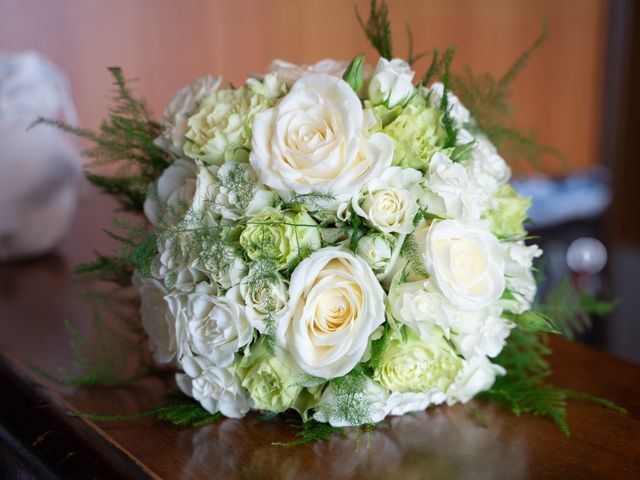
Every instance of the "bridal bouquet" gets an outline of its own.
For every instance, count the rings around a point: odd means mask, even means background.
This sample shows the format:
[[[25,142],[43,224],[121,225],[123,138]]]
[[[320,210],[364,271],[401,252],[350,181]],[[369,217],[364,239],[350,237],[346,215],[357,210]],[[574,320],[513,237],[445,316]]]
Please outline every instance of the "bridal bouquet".
[[[129,210],[143,210],[152,228],[136,241],[126,240],[133,250],[115,259],[103,256],[84,271],[124,275],[123,286],[132,281],[141,297],[141,320],[156,364],[172,365],[179,390],[197,401],[207,414],[238,418],[253,409],[274,414],[295,409],[303,419],[342,427],[377,423],[389,415],[399,415],[441,404],[465,403],[480,393],[508,404],[514,411],[549,415],[564,428],[564,392],[540,383],[549,368],[541,357],[549,351],[536,334],[557,331],[557,324],[544,311],[531,309],[536,292],[532,262],[543,253],[535,244],[525,244],[528,198],[520,197],[509,184],[510,169],[492,141],[499,129],[488,127],[484,112],[469,110],[451,89],[454,84],[473,103],[490,92],[501,101],[507,82],[464,82],[450,72],[453,50],[434,56],[425,76],[415,77],[413,53],[405,59],[392,56],[385,6],[373,2],[369,20],[361,24],[381,56],[369,67],[359,55],[350,62],[327,60],[306,67],[276,60],[265,74],[252,76],[240,87],[225,85],[220,77],[205,76],[180,89],[167,106],[160,125],[151,120],[144,104],[133,99],[118,69],[114,69],[122,105],[99,135],[80,131],[98,144],[89,154],[99,158],[135,160],[116,181],[92,174],[90,180],[121,199]],[[509,73],[511,77],[525,63],[529,50]]]

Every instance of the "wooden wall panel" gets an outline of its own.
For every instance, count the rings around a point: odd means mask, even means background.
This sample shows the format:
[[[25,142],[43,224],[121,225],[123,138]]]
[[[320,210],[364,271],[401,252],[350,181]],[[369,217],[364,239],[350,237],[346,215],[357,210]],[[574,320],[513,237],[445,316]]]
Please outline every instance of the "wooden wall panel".
[[[174,90],[197,76],[207,73],[222,73],[230,82],[240,83],[249,72],[262,71],[275,56],[301,63],[328,57],[348,59],[358,52],[366,52],[371,63],[376,59],[359,29],[353,14],[353,1],[346,0],[0,0],[0,49],[16,50],[35,49],[46,55],[69,73],[83,126],[95,127],[108,108],[109,79],[105,66],[121,65],[128,76],[139,79],[138,86],[158,116]],[[603,0],[394,0],[390,3],[397,53],[405,54],[407,44],[404,32],[404,21],[412,25],[417,48],[445,47],[452,43],[458,44],[457,67],[468,64],[475,70],[484,70],[500,75],[540,31],[542,17],[547,19],[551,35],[550,40],[515,85],[514,100],[517,106],[517,123],[535,129],[543,141],[555,146],[565,153],[573,168],[580,169],[598,162],[604,32],[606,4]],[[356,0],[355,4],[365,11],[369,0]],[[417,65],[419,72],[427,67],[425,60]]]

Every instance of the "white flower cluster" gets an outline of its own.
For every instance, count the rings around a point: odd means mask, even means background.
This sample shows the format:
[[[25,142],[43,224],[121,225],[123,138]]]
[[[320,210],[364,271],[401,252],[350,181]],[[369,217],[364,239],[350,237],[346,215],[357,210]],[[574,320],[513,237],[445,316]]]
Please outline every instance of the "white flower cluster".
[[[500,353],[515,323],[511,320],[529,309],[536,292],[531,263],[542,251],[524,243],[527,202],[509,187],[510,170],[491,142],[476,129],[470,113],[444,85],[414,86],[414,73],[404,60],[380,60],[375,70],[360,69],[358,82],[347,82],[346,64],[328,60],[305,68],[277,60],[268,74],[239,88],[219,89],[221,81],[207,76],[180,90],[166,109],[159,145],[176,159],[150,188],[144,211],[158,233],[158,254],[147,278],[133,278],[142,298],[142,319],[156,362],[176,364],[178,386],[212,412],[241,418],[250,408],[278,412],[291,408],[334,426],[370,422],[437,404],[464,402],[491,386],[504,369],[491,361]],[[355,396],[360,409],[350,412],[341,407],[345,395]],[[455,136],[443,126],[453,123]]]

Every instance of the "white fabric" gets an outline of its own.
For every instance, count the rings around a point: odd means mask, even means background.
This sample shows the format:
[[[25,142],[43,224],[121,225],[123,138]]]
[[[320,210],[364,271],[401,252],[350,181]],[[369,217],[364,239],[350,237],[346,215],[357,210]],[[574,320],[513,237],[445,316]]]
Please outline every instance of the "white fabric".
[[[76,208],[78,184],[82,166],[78,150],[59,130],[46,126],[41,126],[27,131],[28,126],[39,117],[54,118],[73,124],[77,124],[77,117],[66,76],[50,62],[35,52],[11,53],[0,51],[0,261],[45,253],[57,246],[63,238],[68,229]]]

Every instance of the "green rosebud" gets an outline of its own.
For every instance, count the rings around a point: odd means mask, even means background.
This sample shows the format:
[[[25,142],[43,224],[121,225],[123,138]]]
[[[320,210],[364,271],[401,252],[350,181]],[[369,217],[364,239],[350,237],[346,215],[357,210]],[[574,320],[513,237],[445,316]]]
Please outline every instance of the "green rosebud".
[[[321,247],[321,234],[316,221],[304,210],[287,210],[283,211],[278,208],[267,207],[259,214],[249,219],[245,228],[240,236],[240,243],[251,260],[268,259],[274,262],[279,270],[284,269],[301,254],[307,255]]]
[[[432,156],[443,148],[446,137],[446,133],[442,127],[442,112],[429,106],[426,99],[418,93],[409,102],[398,116],[381,130],[393,139],[395,146],[393,164],[407,168],[426,169]]]
[[[440,328],[436,327],[427,340],[422,340],[410,329],[405,329],[406,334],[390,343],[373,375],[373,379],[385,388],[395,392],[426,392],[435,388],[443,392],[447,391],[450,386],[455,380],[462,366],[462,362],[450,344],[446,341]]]
[[[251,129],[255,114],[268,109],[273,105],[274,100],[253,92],[250,88],[242,87],[237,89],[230,89],[215,91],[205,98],[196,112],[188,119],[187,124],[189,129],[186,134],[187,140],[184,145],[184,153],[189,157],[202,160],[206,163],[220,165],[225,161],[225,154],[230,150],[234,152],[241,146],[248,150],[251,144]]]
[[[508,184],[500,187],[496,195],[497,207],[488,212],[487,217],[490,223],[491,231],[496,237],[503,239],[510,239],[524,237],[527,233],[523,225],[528,217],[527,212],[530,207],[532,202],[530,197],[522,197]]]
[[[365,56],[362,54],[355,57],[350,63],[346,69],[344,73],[342,78],[350,85],[356,94],[360,92],[364,84],[362,69]]]
[[[256,409],[274,412],[281,412],[289,408],[295,407],[297,401],[304,388],[297,380],[301,376],[301,372],[297,370],[295,366],[289,365],[284,355],[280,358],[273,354],[266,341],[265,336],[249,348],[249,352],[242,357],[233,368],[240,379],[242,385],[249,393],[254,403]]]

